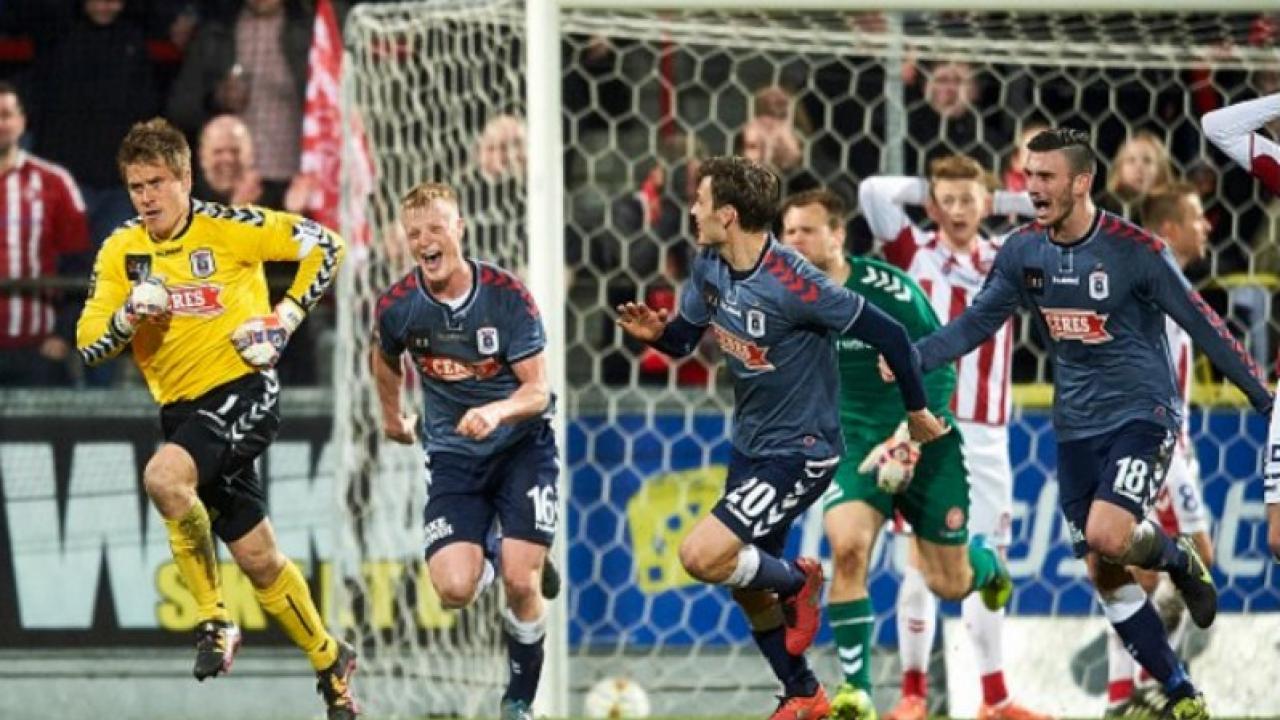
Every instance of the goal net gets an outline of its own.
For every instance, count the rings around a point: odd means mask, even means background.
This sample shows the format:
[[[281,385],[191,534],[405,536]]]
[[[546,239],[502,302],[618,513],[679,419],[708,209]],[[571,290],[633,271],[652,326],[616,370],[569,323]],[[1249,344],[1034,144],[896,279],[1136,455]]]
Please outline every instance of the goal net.
[[[736,152],[762,157],[777,167],[789,192],[826,185],[856,207],[857,182],[876,173],[916,175],[937,155],[964,151],[985,164],[1006,184],[1018,183],[1016,148],[1026,130],[1061,123],[1091,131],[1104,163],[1098,193],[1120,169],[1115,157],[1127,139],[1151,133],[1158,158],[1199,187],[1213,226],[1209,259],[1191,276],[1265,368],[1276,347],[1270,307],[1280,261],[1274,249],[1280,205],[1203,140],[1197,118],[1215,105],[1280,90],[1275,18],[1257,14],[1133,13],[640,12],[563,9],[560,18],[565,274],[562,311],[568,387],[559,418],[568,436],[564,475],[569,707],[564,715],[580,715],[582,694],[603,677],[628,676],[648,691],[654,715],[762,713],[771,709],[775,684],[728,592],[693,582],[680,568],[675,549],[686,531],[718,498],[727,462],[731,397],[713,350],[674,363],[627,340],[614,328],[611,307],[630,298],[668,307],[690,263],[689,185],[701,157]],[[422,471],[419,453],[383,442],[367,362],[373,302],[411,263],[396,227],[396,198],[419,180],[444,179],[461,188],[469,252],[521,270],[540,247],[526,247],[523,125],[527,104],[522,4],[442,1],[358,6],[347,20],[344,82],[347,125],[363,128],[376,170],[375,193],[361,204],[373,239],[343,271],[339,296],[338,486],[345,513],[341,625],[363,647],[362,678],[375,713],[491,713],[505,678],[496,592],[464,614],[440,613],[420,567]],[[1040,709],[1070,716],[1102,711],[1106,680],[1103,622],[1056,510],[1055,445],[1050,426],[1047,358],[1023,318],[1018,321],[1011,451],[1016,476],[1011,567],[1017,582],[1004,653],[1012,691]],[[1200,361],[1192,429],[1216,544],[1223,611],[1213,634],[1190,638],[1191,670],[1221,713],[1275,715],[1280,700],[1237,670],[1276,666],[1276,647],[1250,638],[1280,636],[1280,592],[1266,556],[1257,456],[1266,427]],[[903,545],[886,535],[874,560],[870,591],[877,614],[875,676],[882,711],[897,697],[894,603]],[[972,717],[979,692],[963,630],[950,618],[935,647],[933,710]],[[830,558],[814,511],[795,528],[790,550]],[[810,657],[825,682],[839,678],[828,629]],[[866,224],[855,212],[848,225],[852,252],[875,251]],[[1001,232],[1012,219],[992,218],[988,231]]]

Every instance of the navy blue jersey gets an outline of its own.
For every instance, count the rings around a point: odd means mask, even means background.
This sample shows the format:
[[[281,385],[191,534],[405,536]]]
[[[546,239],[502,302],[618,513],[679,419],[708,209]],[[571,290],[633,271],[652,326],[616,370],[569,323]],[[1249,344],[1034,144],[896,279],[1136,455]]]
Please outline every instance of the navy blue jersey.
[[[425,444],[428,452],[445,451],[473,455],[487,455],[505,448],[544,421],[536,416],[515,425],[501,425],[483,442],[458,436],[455,427],[468,409],[510,397],[520,385],[511,365],[542,352],[546,341],[538,309],[524,285],[511,274],[489,263],[470,260],[474,282],[464,301],[455,310],[429,295],[417,267],[380,297],[376,310],[379,348],[387,357],[398,358],[407,349],[421,377],[425,396]],[[550,402],[543,417],[550,417],[552,409]]]
[[[937,367],[969,352],[999,327],[1018,305],[1030,310],[1047,343],[1054,366],[1054,422],[1061,441],[1102,435],[1134,420],[1148,420],[1177,431],[1182,406],[1164,324],[1166,314],[1187,331],[1194,342],[1246,395],[1259,412],[1269,412],[1273,400],[1255,365],[1218,316],[1189,285],[1162,240],[1115,215],[1099,210],[1085,239],[1070,245],[1057,245],[1049,239],[1046,229],[1033,222],[1010,235],[997,255],[992,272],[971,306],[959,318],[916,344],[925,370]]]
[[[679,314],[691,324],[712,330],[734,379],[735,402],[733,446],[749,458],[800,454],[812,458],[827,458],[844,452],[839,417],[839,390],[834,340],[854,323],[862,309],[864,298],[835,284],[793,250],[769,239],[755,267],[746,273],[733,273],[727,263],[713,249],[699,253],[681,293]]]

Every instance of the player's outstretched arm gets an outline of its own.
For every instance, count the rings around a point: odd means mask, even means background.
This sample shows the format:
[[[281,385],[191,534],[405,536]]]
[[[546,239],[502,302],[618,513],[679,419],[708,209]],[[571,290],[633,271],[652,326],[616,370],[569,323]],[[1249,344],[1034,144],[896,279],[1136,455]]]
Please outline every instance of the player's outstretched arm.
[[[1280,117],[1280,92],[1263,97],[1235,104],[1209,112],[1201,120],[1207,138],[1234,161],[1260,178],[1272,192],[1280,193],[1280,145],[1255,131],[1273,119]]]
[[[929,442],[947,433],[950,429],[927,409],[927,396],[917,354],[904,327],[893,318],[870,303],[863,303],[861,311],[843,334],[864,342],[876,348],[891,370],[899,386],[907,413],[907,425],[912,439],[918,442]]]
[[[469,409],[458,422],[456,429],[459,435],[478,441],[487,438],[502,424],[515,424],[538,415],[546,410],[550,400],[550,392],[544,353],[540,352],[512,364],[512,370],[520,383],[515,392],[508,398]]]
[[[630,335],[672,357],[685,357],[694,351],[706,328],[690,322],[678,315],[671,319],[666,309],[654,310],[643,303],[629,302],[617,306],[617,325]]]
[[[403,385],[403,376],[400,365],[400,355],[389,356],[379,347],[372,348],[370,360],[381,410],[382,423],[384,435],[392,441],[403,444],[413,444],[416,440],[417,415],[405,414],[401,408],[401,389]]]
[[[994,334],[1000,328],[1019,305],[1020,296],[1012,268],[1015,263],[1013,255],[1018,250],[1006,244],[998,253],[993,268],[973,302],[960,316],[943,327],[918,341],[915,348],[919,351],[922,370],[928,372],[967,354]]]
[[[1190,335],[1194,344],[1209,357],[1210,361],[1240,389],[1259,413],[1269,416],[1273,405],[1273,396],[1256,365],[1238,341],[1230,333],[1224,321],[1190,286],[1167,248],[1161,253],[1143,253],[1139,256],[1149,279],[1152,296],[1155,303]]]

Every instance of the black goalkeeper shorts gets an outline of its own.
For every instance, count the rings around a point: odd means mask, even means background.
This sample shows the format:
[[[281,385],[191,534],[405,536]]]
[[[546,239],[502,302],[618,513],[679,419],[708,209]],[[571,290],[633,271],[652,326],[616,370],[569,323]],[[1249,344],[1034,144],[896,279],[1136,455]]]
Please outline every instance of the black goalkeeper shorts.
[[[230,543],[242,537],[266,517],[266,496],[255,466],[255,460],[275,438],[280,425],[279,406],[279,383],[273,370],[261,373],[252,373],[210,390],[198,399],[167,404],[161,408],[161,425],[164,439],[185,449],[194,459],[198,473],[197,494],[210,513],[214,533],[225,542]]]

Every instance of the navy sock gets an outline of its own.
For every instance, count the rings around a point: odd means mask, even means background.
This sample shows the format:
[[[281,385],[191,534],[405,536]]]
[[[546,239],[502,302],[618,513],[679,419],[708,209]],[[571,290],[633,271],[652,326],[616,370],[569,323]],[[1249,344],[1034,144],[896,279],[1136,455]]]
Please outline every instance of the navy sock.
[[[1155,547],[1147,564],[1143,568],[1184,575],[1189,571],[1190,563],[1185,550],[1159,527],[1155,527]]]
[[[508,685],[503,700],[519,700],[532,704],[536,692],[544,657],[543,638],[527,644],[518,641],[507,631],[505,635],[508,653],[510,675]]]
[[[761,590],[769,590],[775,592],[784,599],[798,592],[804,584],[806,575],[792,562],[780,559],[759,551],[759,567],[754,577],[744,585],[744,589]]]
[[[1131,617],[1113,625],[1128,650],[1138,663],[1163,685],[1166,696],[1172,701],[1191,696],[1196,692],[1185,669],[1168,642],[1162,621],[1150,602],[1146,600],[1140,609]]]
[[[768,662],[776,677],[784,684],[784,694],[788,697],[798,696],[809,697],[817,691],[818,681],[803,655],[799,656],[790,655],[785,648],[785,628],[781,625],[770,630],[752,632],[758,647]]]

